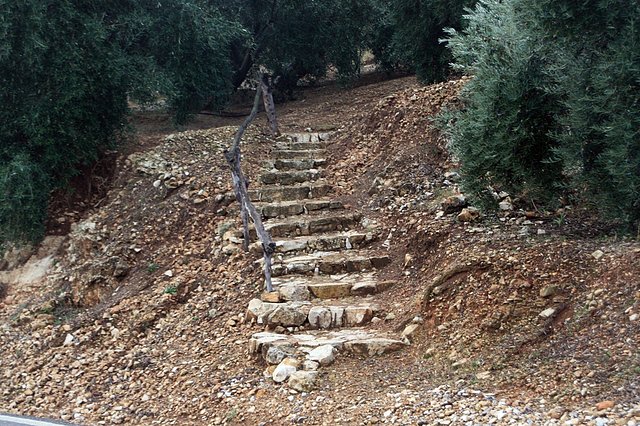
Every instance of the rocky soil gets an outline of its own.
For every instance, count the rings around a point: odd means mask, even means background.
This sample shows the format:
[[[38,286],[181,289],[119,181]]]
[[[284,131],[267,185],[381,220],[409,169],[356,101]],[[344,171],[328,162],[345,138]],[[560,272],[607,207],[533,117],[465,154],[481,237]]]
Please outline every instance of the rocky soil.
[[[230,177],[221,155],[236,127],[226,126],[140,137],[141,148],[120,155],[109,195],[74,224],[58,249],[58,241],[28,260],[29,253],[11,252],[3,266],[6,293],[0,303],[0,411],[62,419],[81,424],[373,424],[478,425],[501,424],[560,425],[635,425],[640,423],[640,243],[616,236],[577,206],[566,205],[556,212],[533,208],[509,194],[495,193],[497,212],[478,212],[460,190],[455,159],[448,154],[445,140],[432,125],[433,115],[444,106],[455,107],[464,80],[424,87],[410,77],[344,91],[330,87],[308,90],[303,98],[280,107],[283,131],[333,131],[324,179],[331,184],[331,195],[379,227],[372,248],[386,253],[391,261],[378,278],[396,282],[379,302],[378,320],[367,326],[374,332],[400,335],[411,326],[410,345],[397,352],[370,358],[338,351],[337,362],[320,370],[312,390],[296,390],[265,375],[266,362],[249,352],[251,335],[265,331],[265,325],[246,321],[247,304],[263,292],[258,253],[239,251],[237,207],[229,199]],[[247,175],[257,177],[260,166],[276,146],[261,118],[247,133],[243,147]],[[16,269],[47,259],[45,274],[19,274]]]

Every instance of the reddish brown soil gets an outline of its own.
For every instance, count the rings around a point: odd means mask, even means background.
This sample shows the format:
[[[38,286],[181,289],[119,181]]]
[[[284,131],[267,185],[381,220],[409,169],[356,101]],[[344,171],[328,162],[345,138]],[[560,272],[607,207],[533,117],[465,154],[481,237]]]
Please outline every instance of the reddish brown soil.
[[[640,246],[637,242],[587,231],[592,220],[570,213],[561,220],[553,212],[529,219],[523,210],[500,214],[486,213],[478,223],[460,224],[454,215],[437,216],[441,200],[458,190],[456,182],[446,182],[444,174],[457,166],[446,151],[446,142],[430,123],[443,104],[453,105],[463,81],[423,88],[411,77],[345,90],[332,86],[306,90],[298,101],[279,106],[282,131],[336,130],[328,179],[336,183],[336,194],[381,224],[395,262],[384,274],[399,281],[386,295],[384,311],[395,316],[374,326],[387,331],[399,331],[416,315],[425,321],[410,349],[391,355],[367,360],[346,357],[323,373],[318,389],[299,405],[286,389],[262,378],[263,365],[245,352],[249,335],[262,329],[240,322],[247,302],[260,292],[260,271],[252,254],[224,254],[224,229],[238,225],[235,207],[221,200],[231,185],[221,153],[231,140],[234,127],[186,132],[165,140],[166,134],[175,133],[167,117],[157,113],[133,118],[140,133],[116,159],[106,196],[76,211],[85,226],[73,232],[55,269],[37,295],[9,287],[5,301],[0,300],[2,383],[0,410],[68,419],[87,424],[257,424],[267,421],[280,425],[301,417],[306,424],[365,424],[388,408],[367,404],[374,394],[410,389],[425,395],[436,385],[465,383],[526,404],[539,397],[567,407],[588,407],[607,398],[622,404],[639,400],[640,359],[637,351],[640,323],[629,318],[640,310]],[[151,152],[189,173],[179,188],[153,187],[158,174],[138,171],[133,153],[148,156]],[[274,141],[264,134],[264,117],[260,116],[243,146],[248,176],[254,176]],[[242,118],[228,119],[199,116],[192,130],[238,124]],[[541,290],[554,285],[554,294],[542,298]],[[548,319],[539,316],[546,308],[557,309]],[[603,252],[598,260],[592,255],[597,249]]]

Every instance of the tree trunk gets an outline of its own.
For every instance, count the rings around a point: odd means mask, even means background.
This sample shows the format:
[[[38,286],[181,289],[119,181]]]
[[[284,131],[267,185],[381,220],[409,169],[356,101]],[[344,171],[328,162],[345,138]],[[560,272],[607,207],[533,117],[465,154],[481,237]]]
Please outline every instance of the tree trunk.
[[[261,91],[262,89],[263,102],[265,109],[269,125],[273,136],[279,136],[280,134],[278,127],[275,106],[273,98],[273,87],[271,83],[271,77],[266,74],[262,74],[260,81]]]

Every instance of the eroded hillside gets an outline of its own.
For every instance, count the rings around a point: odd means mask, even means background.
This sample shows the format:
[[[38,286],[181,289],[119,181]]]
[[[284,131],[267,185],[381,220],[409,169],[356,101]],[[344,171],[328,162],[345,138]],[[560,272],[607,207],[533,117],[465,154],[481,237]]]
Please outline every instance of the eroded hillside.
[[[182,132],[142,140],[144,148],[119,159],[112,189],[106,198],[74,225],[71,232],[52,253],[48,272],[25,285],[10,285],[0,308],[2,327],[0,411],[66,419],[81,424],[516,424],[635,424],[640,421],[640,356],[637,343],[640,335],[640,244],[614,238],[575,208],[558,211],[531,210],[509,194],[496,194],[497,214],[475,211],[460,191],[455,160],[448,154],[445,140],[431,124],[432,117],[445,105],[453,107],[464,80],[424,87],[407,78],[342,91],[330,87],[306,91],[303,99],[281,106],[279,119],[285,132],[330,132],[325,179],[331,196],[373,225],[370,246],[391,259],[379,278],[395,284],[386,290],[367,330],[405,337],[411,344],[391,354],[369,358],[338,352],[339,363],[322,368],[311,392],[298,392],[263,375],[267,365],[248,351],[250,336],[266,326],[246,321],[248,301],[261,295],[262,281],[258,254],[239,250],[237,208],[228,195],[231,180],[221,155],[236,129],[232,126]],[[258,176],[263,163],[276,149],[276,141],[266,135],[262,117],[245,136],[244,157],[252,189],[260,186]]]

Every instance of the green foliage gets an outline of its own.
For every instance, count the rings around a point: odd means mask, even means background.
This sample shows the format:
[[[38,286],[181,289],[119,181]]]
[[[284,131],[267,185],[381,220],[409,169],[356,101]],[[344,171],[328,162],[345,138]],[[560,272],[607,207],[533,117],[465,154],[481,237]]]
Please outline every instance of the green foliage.
[[[177,294],[178,290],[178,289],[175,285],[171,285],[166,287],[163,292],[164,294],[175,295]]]
[[[147,272],[149,273],[153,273],[157,271],[160,267],[157,263],[153,262],[147,265]]]
[[[179,0],[164,6],[158,2],[125,0],[86,3],[76,0],[29,0],[19,2],[0,0],[0,118],[0,244],[8,240],[36,240],[42,235],[48,195],[51,189],[62,187],[84,165],[92,163],[105,151],[114,147],[123,130],[128,112],[128,96],[149,100],[160,94],[166,95],[179,121],[200,108],[206,99],[221,103],[230,90],[231,67],[227,52],[230,41],[238,30],[213,11],[205,11],[197,0]]]
[[[561,143],[557,151],[558,156],[564,163],[571,188],[584,188],[593,204],[601,213],[603,217],[619,220],[627,225],[640,224],[640,5],[636,2],[591,2],[586,6],[592,7],[589,14],[582,14],[582,9],[561,19],[552,19],[543,14],[545,28],[563,27],[565,33],[559,44],[557,65],[548,72],[561,82],[555,90],[564,96],[565,113],[557,118],[565,129],[556,136]],[[566,28],[576,24],[576,18],[578,24],[598,25],[601,31],[571,32]]]
[[[168,83],[165,89],[169,104],[175,114],[177,123],[184,123],[193,112],[197,112],[206,104],[220,107],[224,105],[232,91],[231,78],[233,71],[228,50],[231,39],[242,33],[238,24],[226,20],[216,9],[207,8],[203,3],[182,1],[165,3],[163,12],[153,22],[148,31],[149,43],[148,50],[153,55],[157,68],[163,72],[162,78]]]
[[[80,14],[70,2],[3,2],[0,26],[3,36],[0,40],[0,166],[2,173],[0,188],[0,234],[2,238],[36,240],[42,233],[49,190],[74,174],[77,165],[86,164],[96,159],[100,149],[107,149],[113,145],[117,133],[122,127],[126,109],[126,92],[119,89],[126,72],[112,46],[103,43],[106,33],[93,14]]]
[[[279,80],[283,89],[294,87],[300,79],[315,79],[326,75],[329,66],[334,66],[340,79],[347,80],[359,74],[360,59],[377,27],[380,9],[374,0],[354,0],[346,2],[339,0],[310,1],[306,0],[290,0],[257,2],[253,0],[219,0],[214,3],[229,21],[238,22],[245,28],[244,37],[239,37],[232,45],[231,56],[235,70],[234,85],[239,86],[244,80],[252,65],[265,65]]]
[[[415,69],[418,76],[422,81],[428,82],[443,81],[449,73],[448,65],[451,61],[451,54],[440,41],[445,35],[444,28],[460,29],[462,16],[465,8],[474,5],[476,0],[392,0],[390,9],[393,30],[391,56],[397,61],[407,64]],[[388,56],[383,58],[389,63]]]
[[[449,132],[455,150],[461,161],[465,186],[476,197],[487,199],[489,187],[517,194],[531,200],[549,201],[567,193],[579,194],[607,216],[628,224],[637,224],[640,219],[640,51],[640,5],[636,2],[595,0],[577,3],[568,1],[484,0],[466,18],[469,24],[462,33],[450,29],[448,42],[455,59],[455,67],[473,77],[463,93],[465,108],[449,115]]]
[[[521,26],[517,11],[510,2],[481,2],[468,18],[468,25],[462,35],[451,29],[449,44],[456,60],[456,67],[475,78],[467,84],[465,94],[466,108],[455,116],[455,124],[450,130],[455,150],[464,165],[461,170],[468,190],[488,202],[490,198],[489,187],[511,193],[525,194],[532,198],[549,198],[555,184],[561,181],[561,169],[558,162],[554,160],[556,143],[549,134],[559,129],[552,116],[558,108],[558,100],[542,89],[550,82],[545,72],[547,65],[544,47],[534,33]]]
[[[44,236],[44,222],[46,215],[49,182],[47,177],[37,165],[29,161],[26,155],[20,153],[8,163],[0,167],[0,241],[34,241]]]

